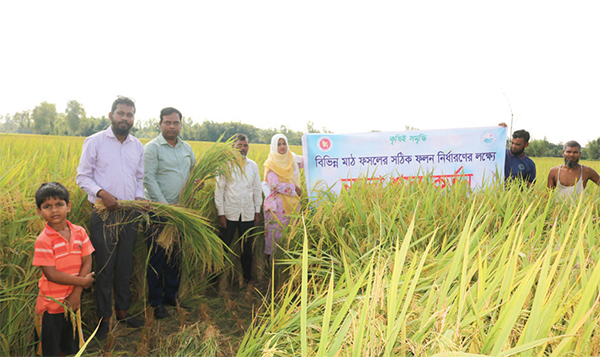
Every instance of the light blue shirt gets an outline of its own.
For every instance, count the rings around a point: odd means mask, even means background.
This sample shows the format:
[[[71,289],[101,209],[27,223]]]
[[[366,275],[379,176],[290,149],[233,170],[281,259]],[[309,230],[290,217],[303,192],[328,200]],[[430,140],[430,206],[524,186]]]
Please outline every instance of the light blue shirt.
[[[192,168],[196,162],[195,155],[190,145],[182,140],[178,137],[175,147],[171,146],[161,134],[159,136],[147,143],[144,147],[144,176],[143,181],[145,189],[145,197],[154,202],[173,204],[178,202],[180,192],[188,180]]]

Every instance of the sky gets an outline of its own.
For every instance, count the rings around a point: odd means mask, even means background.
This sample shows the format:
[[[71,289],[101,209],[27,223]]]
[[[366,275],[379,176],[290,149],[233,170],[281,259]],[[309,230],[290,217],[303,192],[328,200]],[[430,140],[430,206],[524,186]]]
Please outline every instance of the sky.
[[[136,99],[136,120],[157,119],[161,108],[172,105],[197,122],[243,122],[263,129],[283,126],[303,132],[308,122],[336,133],[352,133],[373,131],[404,131],[407,126],[423,130],[489,126],[505,121],[514,130],[527,129],[535,140],[545,138],[554,143],[577,140],[584,145],[600,136],[600,52],[598,44],[600,4],[592,2],[520,1],[246,1],[23,1],[5,1],[0,4],[0,37],[2,48],[0,59],[0,116],[34,108],[44,101],[52,103],[63,113],[69,100],[80,101],[89,116],[107,115],[117,94]]]

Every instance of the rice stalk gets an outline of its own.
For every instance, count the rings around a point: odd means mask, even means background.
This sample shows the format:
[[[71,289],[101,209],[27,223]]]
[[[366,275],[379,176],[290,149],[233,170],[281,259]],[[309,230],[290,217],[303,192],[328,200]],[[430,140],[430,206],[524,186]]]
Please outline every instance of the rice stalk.
[[[231,139],[225,142],[220,142],[221,138],[215,143],[198,158],[195,165],[192,170],[187,181],[179,195],[178,205],[190,208],[193,204],[196,191],[210,181],[219,176],[230,178],[232,172],[235,167],[239,168],[239,164],[236,159],[240,153],[231,146],[233,142]]]
[[[202,271],[223,269],[226,265],[225,263],[224,246],[221,239],[217,236],[214,229],[208,220],[196,211],[181,206],[142,201],[118,201],[122,209],[118,210],[124,214],[128,211],[136,211],[144,213],[149,210],[166,221],[164,230],[167,230],[167,234],[158,237],[169,254],[174,249],[174,242],[179,242],[174,232],[181,236],[181,249],[183,261],[187,265],[201,267]],[[104,205],[99,202],[96,206],[98,214],[102,217],[108,213]],[[138,219],[143,219],[144,215],[140,215]]]

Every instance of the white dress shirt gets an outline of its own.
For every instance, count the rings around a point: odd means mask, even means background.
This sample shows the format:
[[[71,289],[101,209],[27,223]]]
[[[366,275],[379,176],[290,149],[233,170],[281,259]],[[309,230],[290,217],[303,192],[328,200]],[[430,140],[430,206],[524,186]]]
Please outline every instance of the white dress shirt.
[[[225,215],[226,219],[232,221],[239,221],[240,217],[243,222],[253,221],[255,217],[255,213],[260,213],[262,202],[262,193],[260,176],[257,164],[252,160],[246,157],[245,160],[245,174],[237,167],[235,167],[230,180],[222,176],[217,177],[215,189],[215,204],[219,216]]]

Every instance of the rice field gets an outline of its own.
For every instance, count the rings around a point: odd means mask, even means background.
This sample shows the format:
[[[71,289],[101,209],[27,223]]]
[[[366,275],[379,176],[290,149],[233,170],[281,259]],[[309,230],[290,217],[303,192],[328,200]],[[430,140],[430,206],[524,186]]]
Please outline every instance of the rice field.
[[[123,334],[103,346],[89,347],[82,355],[348,356],[600,356],[599,305],[600,259],[599,189],[591,182],[580,201],[559,202],[545,187],[547,172],[562,161],[558,159],[535,159],[539,179],[532,189],[489,187],[476,193],[461,185],[441,191],[428,184],[382,186],[357,184],[337,197],[322,192],[313,205],[303,194],[303,210],[285,233],[276,265],[265,267],[260,236],[256,241],[255,254],[260,283],[255,291],[240,290],[234,277],[229,279],[230,287],[212,295],[207,285],[208,272],[192,260],[184,266],[181,295],[195,310],[169,325],[148,318],[146,326],[123,345]],[[0,135],[1,244],[0,249],[0,355],[33,355],[33,313],[40,268],[32,267],[33,243],[44,225],[34,209],[33,194],[41,182],[60,181],[70,189],[73,208],[68,219],[84,227],[88,224],[90,208],[85,195],[74,183],[83,138],[18,135]],[[145,311],[144,263],[147,253],[142,239],[138,239],[132,291],[136,310]],[[201,213],[217,227],[210,183],[195,196],[201,204]],[[95,327],[95,301],[89,292],[82,300],[84,332],[91,333]],[[266,145],[251,144],[249,156],[257,162],[260,170],[269,150]],[[198,157],[213,144],[190,142]],[[582,162],[598,170],[599,162]]]

